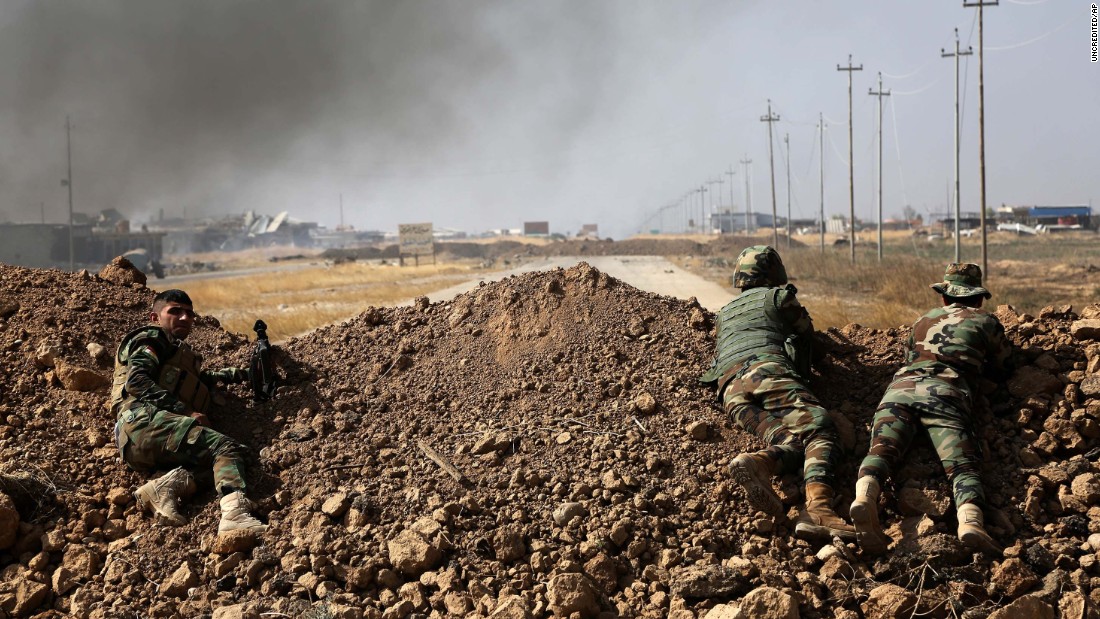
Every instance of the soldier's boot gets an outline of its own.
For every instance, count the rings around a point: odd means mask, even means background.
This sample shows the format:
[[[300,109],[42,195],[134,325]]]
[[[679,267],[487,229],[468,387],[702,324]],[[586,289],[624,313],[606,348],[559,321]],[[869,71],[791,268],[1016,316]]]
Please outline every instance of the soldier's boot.
[[[734,458],[730,466],[731,473],[736,482],[745,490],[749,504],[755,509],[776,517],[782,516],[785,512],[782,502],[771,485],[771,479],[775,474],[778,462],[763,452],[750,453],[741,454]]]
[[[878,481],[875,477],[868,475],[858,479],[856,486],[856,497],[850,507],[849,513],[856,532],[857,541],[863,552],[872,555],[878,555],[885,552],[891,540],[882,530],[878,515],[878,504],[880,493],[880,487]]]
[[[218,534],[238,530],[247,530],[256,533],[262,533],[266,531],[268,526],[259,521],[249,513],[250,503],[242,491],[235,491],[221,498],[220,505],[222,516],[218,528]]]
[[[806,503],[804,508],[800,509],[795,529],[796,536],[803,539],[814,540],[828,540],[834,537],[839,537],[846,541],[856,541],[856,534],[855,529],[836,514],[832,506],[834,491],[829,485],[819,482],[810,482],[805,485],[805,493]]]
[[[191,496],[196,490],[195,480],[191,473],[182,467],[178,467],[159,478],[150,480],[135,491],[134,497],[139,508],[143,511],[161,515],[165,521],[174,526],[181,526],[187,523],[187,518],[180,513],[179,506],[180,500]]]
[[[967,503],[958,507],[957,511],[958,525],[957,535],[965,546],[969,547],[994,556],[1003,556],[1003,548],[993,540],[991,536],[984,530],[984,516],[980,507],[973,503]]]

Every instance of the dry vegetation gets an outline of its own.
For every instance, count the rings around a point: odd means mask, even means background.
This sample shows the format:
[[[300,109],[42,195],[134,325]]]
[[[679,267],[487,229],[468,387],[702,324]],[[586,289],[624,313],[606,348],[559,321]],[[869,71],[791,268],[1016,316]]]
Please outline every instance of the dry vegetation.
[[[270,338],[279,341],[357,315],[370,306],[392,306],[475,277],[477,267],[460,264],[443,264],[399,267],[385,264],[350,263],[334,266],[318,266],[290,272],[276,272],[191,281],[184,285],[200,312],[217,317],[226,330],[250,334],[255,320],[261,317],[268,325]]]
[[[271,336],[278,341],[358,314],[369,306],[390,306],[477,276],[473,262],[404,267],[361,263],[324,267],[319,265],[292,272],[271,273],[188,282],[185,286],[202,312],[218,317],[228,330],[249,333],[256,318],[261,317],[269,324]],[[816,234],[794,237],[806,246],[787,250],[784,238],[778,243],[789,273],[820,330],[854,323],[878,329],[910,324],[939,301],[927,285],[941,278],[944,266],[954,258],[951,240],[932,241],[904,232],[886,232],[883,263],[878,262],[871,232],[860,235],[855,266],[846,246],[827,246],[822,254]],[[994,295],[991,305],[1009,304],[1022,311],[1035,313],[1044,306],[1069,304],[1079,308],[1100,298],[1100,251],[1096,234],[1091,233],[1028,237],[994,233],[989,240],[990,272],[986,281]],[[676,256],[670,258],[685,268],[726,287],[734,295],[729,281],[736,252],[728,256]],[[963,260],[980,262],[980,246],[978,238],[963,239]],[[249,256],[258,263],[267,264],[264,252]],[[758,234],[759,243],[771,243],[770,234]],[[691,237],[692,241],[709,242],[714,236]],[[222,263],[226,256],[215,256]]]
[[[852,265],[848,247],[827,245],[823,254],[813,234],[800,239],[807,247],[785,249],[785,241],[780,239],[780,250],[792,282],[799,288],[801,301],[809,308],[818,328],[841,327],[851,322],[878,329],[910,324],[939,301],[928,285],[941,279],[945,265],[953,260],[953,245],[949,239],[933,242],[905,233],[884,234],[884,259],[880,265],[874,246],[857,245],[857,262]],[[1094,233],[1034,237],[994,234],[990,236],[988,249],[990,272],[985,280],[992,293],[991,305],[1009,304],[1021,311],[1035,313],[1044,306],[1068,304],[1080,308],[1100,298],[1100,241]],[[678,259],[682,266],[734,291],[729,282],[735,256]],[[963,261],[980,262],[980,240],[967,237],[962,246]],[[873,238],[873,234],[859,236],[860,244]],[[771,238],[761,238],[767,244]]]

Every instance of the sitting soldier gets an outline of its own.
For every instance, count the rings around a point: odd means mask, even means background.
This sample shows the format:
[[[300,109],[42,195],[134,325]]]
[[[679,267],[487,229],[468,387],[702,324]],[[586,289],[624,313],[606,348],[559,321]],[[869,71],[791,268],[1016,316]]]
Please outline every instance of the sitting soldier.
[[[151,324],[133,331],[124,337],[116,353],[111,409],[117,416],[115,435],[121,458],[133,469],[144,472],[160,468],[176,467],[163,476],[145,483],[134,493],[137,504],[143,511],[159,513],[167,522],[178,526],[187,522],[179,510],[179,500],[195,492],[195,481],[189,469],[212,467],[222,513],[218,533],[243,529],[261,533],[268,527],[250,515],[243,473],[243,447],[232,439],[210,428],[206,415],[216,382],[235,383],[248,381],[248,372],[237,368],[209,371],[201,371],[201,359],[184,341],[192,330],[196,316],[189,296],[181,290],[166,290],[155,297],[150,315]]]

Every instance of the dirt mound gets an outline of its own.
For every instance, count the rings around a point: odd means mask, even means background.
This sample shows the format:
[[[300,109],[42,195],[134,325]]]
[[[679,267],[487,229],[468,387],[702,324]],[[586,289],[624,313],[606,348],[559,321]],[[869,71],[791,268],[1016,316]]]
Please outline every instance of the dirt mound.
[[[119,285],[127,286],[125,285],[137,284],[143,286],[147,283],[147,276],[124,256],[117,256],[100,271],[98,276],[103,279]]]
[[[201,491],[185,509],[193,522],[173,530],[138,515],[129,493],[146,478],[117,463],[104,386],[78,392],[62,384],[60,368],[75,367],[106,378],[115,344],[126,331],[143,323],[152,292],[140,286],[119,286],[92,276],[0,266],[0,454],[23,469],[41,471],[51,484],[37,508],[21,507],[19,528],[10,548],[0,550],[0,609],[14,616],[131,617],[259,616],[371,617],[446,616],[715,617],[739,604],[749,614],[796,606],[803,617],[883,616],[902,607],[935,616],[982,616],[1005,604],[1060,608],[1065,617],[1093,603],[1100,529],[1100,470],[1094,462],[1100,430],[1100,305],[1075,315],[1067,308],[1049,309],[1034,317],[998,310],[1024,366],[1005,387],[990,386],[982,430],[993,533],[1010,547],[1005,561],[994,563],[957,546],[947,484],[930,447],[919,443],[885,495],[883,516],[900,542],[887,559],[865,560],[851,547],[814,548],[791,537],[792,525],[752,514],[724,469],[734,454],[759,444],[733,427],[697,379],[713,354],[713,315],[690,303],[641,292],[583,264],[569,269],[528,274],[483,286],[450,302],[377,310],[286,343],[285,383],[275,401],[257,404],[237,389],[213,417],[215,426],[253,447],[249,490],[272,527],[259,545],[213,538],[219,514],[212,490]],[[876,331],[853,325],[820,336],[828,354],[812,384],[835,415],[850,456],[843,467],[842,506],[850,502],[853,470],[866,449],[868,420],[901,356],[907,329]],[[204,317],[191,338],[209,367],[245,364],[247,340]],[[796,501],[797,479],[782,486],[790,505]]]

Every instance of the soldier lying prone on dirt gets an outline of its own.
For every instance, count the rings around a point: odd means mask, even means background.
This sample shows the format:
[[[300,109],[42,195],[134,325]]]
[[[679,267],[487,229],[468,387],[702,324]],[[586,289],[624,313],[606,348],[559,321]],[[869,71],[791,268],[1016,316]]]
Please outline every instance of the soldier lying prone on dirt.
[[[725,409],[740,428],[758,436],[770,445],[766,450],[738,455],[731,464],[731,474],[744,489],[752,507],[778,517],[784,515],[784,506],[771,485],[772,476],[802,470],[806,505],[800,510],[794,533],[802,538],[826,542],[835,536],[855,540],[855,530],[835,513],[833,505],[838,436],[827,411],[807,386],[813,329],[809,314],[797,300],[795,287],[787,283],[787,275],[779,254],[769,246],[752,246],[740,252],[733,283],[743,291],[718,313],[716,353],[711,369],[699,380],[716,385]]]
[[[849,509],[861,548],[871,554],[884,552],[891,539],[880,528],[877,510],[881,482],[898,466],[916,432],[923,427],[928,433],[952,485],[958,520],[958,538],[966,545],[997,556],[1003,551],[984,529],[985,497],[979,474],[980,449],[975,434],[975,421],[972,410],[978,396],[977,383],[983,373],[994,380],[1006,378],[1010,372],[1011,343],[1006,339],[1003,326],[996,317],[980,309],[984,299],[992,296],[982,285],[982,272],[976,264],[949,264],[943,281],[930,286],[941,295],[943,306],[929,311],[914,324],[908,347],[907,362],[894,376],[873,418],[870,448],[859,469],[855,500]]]

